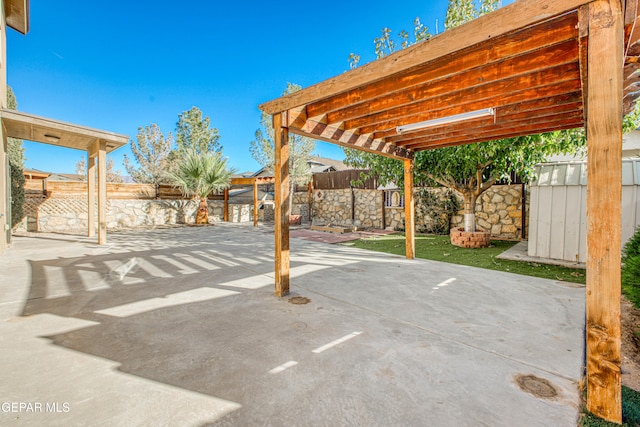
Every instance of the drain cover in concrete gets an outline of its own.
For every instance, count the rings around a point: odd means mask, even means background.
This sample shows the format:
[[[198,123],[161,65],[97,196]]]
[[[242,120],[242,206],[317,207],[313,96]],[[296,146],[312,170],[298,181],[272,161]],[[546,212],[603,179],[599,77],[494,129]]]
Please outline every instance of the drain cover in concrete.
[[[310,302],[311,301],[309,298],[300,296],[295,296],[288,299],[288,303],[300,305],[301,304],[306,304]]]
[[[547,380],[543,378],[540,378],[534,375],[518,375],[514,378],[516,383],[522,390],[535,396],[541,398],[549,399],[554,398],[558,395],[558,392],[552,384]]]

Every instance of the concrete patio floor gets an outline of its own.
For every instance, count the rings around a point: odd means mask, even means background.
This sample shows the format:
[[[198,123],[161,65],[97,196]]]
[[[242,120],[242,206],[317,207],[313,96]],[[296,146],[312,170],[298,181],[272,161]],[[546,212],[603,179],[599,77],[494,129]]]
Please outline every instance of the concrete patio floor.
[[[307,305],[273,297],[273,229],[224,223],[213,227],[191,227],[110,233],[108,246],[98,246],[91,239],[54,235],[14,238],[13,246],[0,257],[0,425],[49,426],[99,425],[236,426],[391,426],[575,426],[579,410],[578,386],[583,358],[584,288],[578,285],[423,260],[413,260],[336,245],[292,239],[292,295],[309,298]],[[526,392],[517,383],[524,377]]]

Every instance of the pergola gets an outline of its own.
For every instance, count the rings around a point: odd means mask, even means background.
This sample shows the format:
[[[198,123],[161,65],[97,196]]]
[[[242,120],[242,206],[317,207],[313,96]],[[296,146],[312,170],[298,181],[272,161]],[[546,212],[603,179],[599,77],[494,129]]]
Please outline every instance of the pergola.
[[[621,422],[620,345],[621,166],[622,142],[621,128],[623,114],[632,110],[639,92],[640,73],[636,73],[640,53],[637,0],[520,0],[494,12],[408,48],[300,91],[265,103],[259,107],[273,116],[275,135],[275,292],[279,297],[289,293],[289,239],[287,201],[289,197],[288,140],[289,132],[398,159],[404,163],[406,234],[406,257],[414,257],[413,155],[416,151],[586,126],[588,142],[587,235],[587,368],[588,410],[610,421]]]
[[[275,180],[274,177],[267,177],[261,176],[259,177],[240,177],[232,178],[230,182],[231,186],[237,185],[238,186],[253,186],[253,223],[256,228],[258,224],[258,185],[275,184]],[[229,189],[225,189],[224,194],[224,222],[228,221],[228,203]]]
[[[0,115],[5,135],[10,137],[86,151],[88,155],[87,170],[88,192],[88,237],[94,237],[96,227],[96,171],[97,173],[97,206],[98,244],[106,244],[106,207],[107,201],[106,168],[106,154],[128,143],[128,137],[111,132],[99,130],[37,116],[14,110],[2,109]]]

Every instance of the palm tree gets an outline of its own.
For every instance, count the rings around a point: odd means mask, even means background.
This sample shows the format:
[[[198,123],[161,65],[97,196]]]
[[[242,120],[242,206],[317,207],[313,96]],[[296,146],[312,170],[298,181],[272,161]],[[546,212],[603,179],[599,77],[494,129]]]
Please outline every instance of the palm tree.
[[[185,197],[199,197],[200,203],[196,216],[196,224],[208,224],[208,211],[207,196],[212,192],[218,192],[229,187],[233,170],[227,168],[227,159],[222,158],[222,153],[218,152],[197,153],[194,149],[185,153],[183,157],[176,162],[176,170],[165,175],[175,188],[179,188]]]

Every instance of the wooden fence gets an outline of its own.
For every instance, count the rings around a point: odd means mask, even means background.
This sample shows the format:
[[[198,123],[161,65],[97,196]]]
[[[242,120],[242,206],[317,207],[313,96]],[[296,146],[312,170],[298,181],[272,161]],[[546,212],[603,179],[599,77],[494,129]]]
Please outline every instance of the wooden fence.
[[[107,193],[109,198],[114,199],[155,199],[172,200],[184,198],[179,190],[170,185],[159,185],[157,196],[155,186],[148,184],[122,183],[107,183]],[[88,191],[86,182],[51,181],[43,182],[43,180],[27,179],[25,182],[25,189],[28,193],[41,192],[46,192],[47,195],[56,197],[75,196],[85,196]],[[213,194],[209,196],[209,200],[221,200],[225,197],[222,195]]]
[[[313,173],[313,188],[327,190],[352,188],[365,189],[378,189],[378,183],[376,177],[370,177],[362,182],[362,184],[354,185],[356,181],[361,180],[364,174],[368,172],[367,170],[347,170],[345,171],[341,171],[318,173]]]

